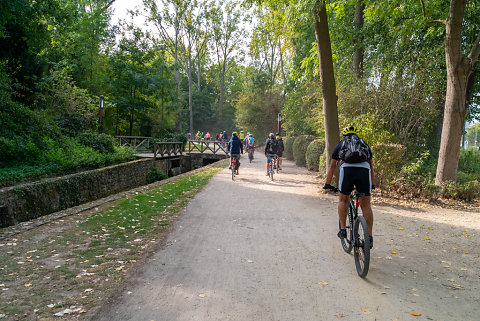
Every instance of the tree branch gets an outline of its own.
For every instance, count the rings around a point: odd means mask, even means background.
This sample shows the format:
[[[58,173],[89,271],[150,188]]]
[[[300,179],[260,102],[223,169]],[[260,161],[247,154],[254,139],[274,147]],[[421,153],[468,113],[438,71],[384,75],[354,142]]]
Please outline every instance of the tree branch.
[[[438,19],[440,20],[436,20],[428,21],[427,24],[436,24],[438,23],[446,25],[446,20]]]
[[[476,63],[480,54],[480,31],[475,41],[472,46],[470,53],[468,54],[468,58],[471,60],[472,64],[472,66]]]
[[[422,0],[420,0],[421,6],[422,4],[422,9],[423,17],[426,17],[425,8],[424,1]]]

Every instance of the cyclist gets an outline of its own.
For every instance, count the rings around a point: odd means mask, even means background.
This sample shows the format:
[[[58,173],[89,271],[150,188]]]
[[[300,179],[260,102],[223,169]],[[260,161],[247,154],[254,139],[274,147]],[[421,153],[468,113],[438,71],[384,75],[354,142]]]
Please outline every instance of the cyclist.
[[[276,138],[276,139],[278,142],[278,149],[277,153],[278,159],[278,169],[281,170],[283,169],[281,168],[282,162],[282,157],[284,149],[284,145],[282,137],[277,133]]]
[[[239,138],[238,137],[238,133],[234,131],[230,140],[228,143],[228,149],[230,153],[231,158],[230,159],[230,164],[233,162],[233,158],[237,160],[236,175],[239,175],[239,171],[240,161],[239,163],[240,157],[240,153],[244,154],[243,153],[243,146]],[[231,164],[228,168],[231,169]]]
[[[243,138],[244,149],[247,149],[247,142],[251,134],[250,132],[246,132],[248,133],[246,134],[244,140]]]
[[[239,139],[241,140],[242,144],[244,143],[245,135],[243,131],[244,130],[241,130],[238,136]]]
[[[373,238],[372,234],[373,228],[373,213],[371,205],[371,191],[374,187],[375,178],[372,163],[372,153],[370,147],[362,140],[357,136],[357,129],[353,126],[348,126],[342,132],[343,138],[335,147],[332,155],[332,159],[329,170],[327,172],[326,183],[323,188],[326,189],[334,189],[331,182],[338,163],[340,161],[339,181],[338,185],[339,191],[338,213],[340,224],[340,230],[337,235],[340,239],[347,237],[346,230],[346,220],[348,212],[348,206],[349,196],[355,187],[358,193],[364,194],[359,200],[363,215],[367,223],[369,232],[371,248],[373,247]],[[358,156],[349,156],[353,154]],[[348,142],[354,142],[349,144]]]
[[[246,147],[247,153],[251,150],[253,156],[255,149],[255,140],[253,136],[254,135],[249,134],[247,139],[246,137]]]
[[[265,146],[265,157],[267,158],[266,171],[266,176],[270,175],[269,174],[269,165],[272,161],[277,155],[278,149],[278,143],[273,133],[270,133],[266,141]]]

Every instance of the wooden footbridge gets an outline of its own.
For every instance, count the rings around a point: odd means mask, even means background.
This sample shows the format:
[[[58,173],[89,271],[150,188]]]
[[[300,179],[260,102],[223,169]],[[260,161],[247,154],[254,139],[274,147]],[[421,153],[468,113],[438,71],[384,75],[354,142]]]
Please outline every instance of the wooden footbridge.
[[[132,136],[115,136],[121,146],[131,146],[137,151],[136,156],[142,158],[165,158],[183,155],[183,153],[190,154],[194,153],[207,154],[212,154],[214,155],[219,154],[227,156],[228,155],[228,151],[226,147],[226,143],[218,141],[200,140],[188,140],[186,146],[181,142],[156,142],[152,137]]]

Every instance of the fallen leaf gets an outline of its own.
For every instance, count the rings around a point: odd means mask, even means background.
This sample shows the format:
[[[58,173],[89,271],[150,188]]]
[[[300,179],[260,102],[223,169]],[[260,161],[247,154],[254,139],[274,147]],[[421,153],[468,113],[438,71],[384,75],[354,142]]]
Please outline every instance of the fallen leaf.
[[[391,254],[399,254],[397,252],[393,251],[392,250]]]
[[[421,316],[421,313],[417,312],[412,310],[410,314],[413,316]]]
[[[23,261],[19,261],[19,262],[16,263],[20,265],[24,264],[24,262]]]
[[[206,294],[199,294],[198,296],[202,298],[205,298],[206,296]]]
[[[424,240],[430,240],[430,238],[426,237],[425,236]]]
[[[32,285],[31,282],[27,281],[29,282],[27,282],[23,285],[26,287],[30,287]]]
[[[366,308],[363,307],[361,308],[362,312],[366,313],[370,311]]]
[[[378,291],[378,293],[382,295],[386,294],[386,292],[382,291]]]
[[[400,227],[399,230],[404,230],[404,228],[402,227]]]
[[[252,260],[247,260],[248,263],[254,263],[254,261]]]
[[[324,281],[322,281],[317,284],[321,285],[328,285],[328,282]]]

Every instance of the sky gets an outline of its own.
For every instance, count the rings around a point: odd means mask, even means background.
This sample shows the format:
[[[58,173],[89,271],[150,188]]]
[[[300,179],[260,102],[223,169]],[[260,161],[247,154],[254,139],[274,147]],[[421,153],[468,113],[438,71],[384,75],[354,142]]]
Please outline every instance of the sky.
[[[143,0],[115,0],[112,6],[114,10],[114,14],[112,20],[112,24],[117,24],[120,19],[129,19],[129,15],[127,14],[127,10],[131,10],[140,9],[143,7]],[[144,27],[145,18],[141,16],[138,16],[134,18],[135,25]]]

